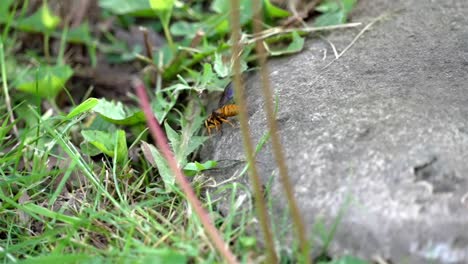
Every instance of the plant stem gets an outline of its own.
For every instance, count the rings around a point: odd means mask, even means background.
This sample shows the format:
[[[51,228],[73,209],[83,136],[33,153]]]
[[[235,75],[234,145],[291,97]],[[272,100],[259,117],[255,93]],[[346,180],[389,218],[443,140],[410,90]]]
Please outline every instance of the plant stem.
[[[5,67],[4,49],[3,42],[0,38],[0,60],[1,68],[2,84],[3,90],[5,97],[5,103],[7,107],[10,118],[10,122],[11,121],[13,125],[13,130],[16,136],[18,137],[19,135],[17,127],[16,127],[14,114],[11,105],[11,99],[9,95],[7,80],[6,65]]]

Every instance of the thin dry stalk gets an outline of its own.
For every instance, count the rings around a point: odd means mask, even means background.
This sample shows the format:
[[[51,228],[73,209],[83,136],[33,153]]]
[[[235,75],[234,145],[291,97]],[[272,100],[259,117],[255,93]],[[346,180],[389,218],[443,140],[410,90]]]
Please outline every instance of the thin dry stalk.
[[[186,196],[189,203],[202,223],[207,234],[210,237],[211,241],[223,257],[227,263],[238,263],[236,258],[225,243],[217,230],[212,223],[207,212],[203,208],[200,201],[197,198],[189,183],[179,167],[175,158],[170,148],[166,138],[162,130],[151,109],[145,86],[139,78],[133,78],[132,84],[140,100],[140,104],[143,111],[144,111],[148,126],[152,136],[165,159],[166,159],[171,170],[175,176],[176,181],[179,185]]]
[[[5,104],[6,104],[10,120],[10,121],[13,125],[13,132],[17,138],[18,136],[19,138],[19,133],[16,124],[11,102],[11,99],[9,95],[7,80],[5,63],[4,52],[4,46],[2,41],[0,39],[0,57],[1,55],[0,61],[1,65],[2,85],[5,98]]]
[[[280,178],[285,192],[297,237],[299,238],[299,243],[303,257],[302,263],[310,263],[310,249],[303,221],[295,199],[293,189],[289,179],[288,172],[282,147],[275,118],[273,100],[269,80],[269,71],[266,62],[266,57],[267,55],[262,40],[257,40],[255,44],[259,62],[262,86],[262,90],[265,101],[265,108],[272,142],[273,152],[275,159],[279,169]],[[255,0],[253,25],[254,33],[260,32],[262,29],[262,9],[260,0]]]
[[[396,10],[398,11],[387,12],[381,15],[374,19],[363,28],[353,39],[340,53],[336,54],[335,50],[334,49],[335,55],[335,59],[322,68],[322,71],[329,67],[332,64],[336,61],[340,59],[356,42],[363,34],[367,31],[377,22],[387,17],[392,14],[400,11],[401,10]],[[334,48],[333,44],[327,40],[331,45]]]
[[[234,76],[233,81],[235,92],[235,96],[236,102],[240,108],[239,117],[240,122],[244,148],[250,171],[249,176],[254,190],[255,204],[256,210],[261,226],[262,231],[264,236],[267,250],[267,263],[279,263],[275,251],[273,237],[270,229],[270,225],[262,188],[256,165],[252,143],[250,136],[250,131],[248,123],[247,109],[246,102],[244,98],[244,87],[241,77],[240,56],[241,52],[240,37],[240,21],[239,0],[231,0],[231,27],[232,33],[231,35],[233,44],[232,47],[232,57]]]
[[[315,32],[330,31],[340,29],[344,29],[357,27],[363,24],[360,22],[356,22],[352,23],[348,23],[337,25],[317,27],[313,27],[291,28],[275,27],[252,34],[246,34],[246,44],[250,44],[260,40],[262,40],[281,34],[285,34],[295,32],[311,33]]]
[[[147,28],[145,27],[139,27],[139,29],[143,34],[144,42],[147,55],[147,56],[153,63],[153,55],[152,46],[151,42],[149,38],[149,33]]]

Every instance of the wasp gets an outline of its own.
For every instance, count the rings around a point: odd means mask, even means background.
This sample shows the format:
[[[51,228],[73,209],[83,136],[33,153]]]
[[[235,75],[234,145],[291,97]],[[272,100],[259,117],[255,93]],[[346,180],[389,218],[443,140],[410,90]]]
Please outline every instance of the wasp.
[[[238,115],[239,111],[239,107],[233,103],[227,104],[227,102],[232,101],[233,97],[233,91],[232,84],[229,84],[225,89],[221,97],[218,105],[218,109],[214,110],[205,121],[205,126],[208,131],[208,134],[211,135],[211,129],[216,128],[217,131],[219,131],[223,123],[228,123],[232,126],[235,126],[227,118],[232,117]]]

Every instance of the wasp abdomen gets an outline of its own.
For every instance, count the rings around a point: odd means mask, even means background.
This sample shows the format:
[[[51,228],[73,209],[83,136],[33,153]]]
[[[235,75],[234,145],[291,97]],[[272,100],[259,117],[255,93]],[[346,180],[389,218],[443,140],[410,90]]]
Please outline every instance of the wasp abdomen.
[[[230,117],[238,115],[239,111],[239,107],[237,105],[233,104],[228,104],[216,110],[216,112],[224,117]]]

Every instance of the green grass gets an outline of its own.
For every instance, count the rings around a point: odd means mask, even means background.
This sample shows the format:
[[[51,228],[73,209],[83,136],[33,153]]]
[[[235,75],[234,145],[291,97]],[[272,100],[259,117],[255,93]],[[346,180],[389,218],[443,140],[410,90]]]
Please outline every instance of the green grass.
[[[29,141],[39,142],[45,139],[49,142],[43,145],[26,143],[27,137],[22,141],[4,141],[2,145],[0,199],[2,200],[0,233],[4,242],[2,255],[5,262],[42,255],[44,259],[56,258],[65,261],[71,261],[78,257],[94,261],[137,263],[160,259],[166,261],[177,259],[214,260],[219,259],[209,243],[197,218],[187,211],[187,205],[182,194],[178,192],[166,193],[160,180],[148,181],[155,178],[153,169],[148,168],[140,172],[119,170],[124,165],[105,160],[95,162],[81,155],[68,138],[67,131],[73,125],[67,125],[62,128],[51,125],[48,120],[41,120],[37,128],[38,134]],[[212,217],[225,231],[225,240],[246,236],[245,227],[252,211],[233,208],[232,213],[227,218],[221,217],[212,210]],[[233,216],[243,214],[241,221],[234,223]],[[76,185],[71,192],[67,190],[66,184]],[[50,168],[52,161],[56,161],[56,168]],[[59,154],[52,154],[52,149],[57,149]],[[212,209],[212,204],[207,202],[206,206]],[[28,164],[22,164],[25,158]],[[8,131],[8,126],[1,127]]]
[[[216,161],[198,164],[196,151],[207,139],[203,122],[211,110],[205,108],[206,102],[199,94],[219,92],[232,78],[231,62],[225,60],[229,55],[229,29],[224,23],[228,1],[214,1],[210,10],[201,0],[159,7],[157,0],[151,6],[145,1],[132,1],[133,5],[123,5],[121,0],[100,0],[102,21],[111,16],[115,18],[117,27],[125,29],[142,19],[151,30],[160,30],[169,43],[150,56],[143,51],[137,54],[108,32],[100,38],[93,35],[86,21],[77,28],[60,27],[60,18],[45,4],[40,10],[29,10],[28,0],[21,4],[11,0],[4,0],[0,9],[0,57],[2,90],[0,104],[0,262],[6,263],[222,263],[223,259],[206,235],[203,225],[190,207],[184,194],[174,181],[174,176],[160,152],[156,149],[145,125],[145,117],[134,95],[124,98],[93,98],[92,90],[83,97],[74,97],[73,89],[88,89],[72,79],[76,72],[67,54],[67,46],[82,47],[91,67],[99,67],[97,53],[119,64],[138,63],[141,76],[147,85],[154,114],[161,123],[180,167],[184,168],[212,221],[239,260],[244,263],[265,261],[267,254],[253,231],[258,225],[253,206],[240,206],[237,200],[240,191],[250,194],[249,187],[230,182],[218,187],[215,194],[229,197],[229,212],[223,216],[216,209],[216,201],[205,189],[208,182],[202,172],[215,166]],[[306,30],[280,31],[265,39],[272,51],[269,55],[279,56],[301,51]],[[241,57],[244,70],[255,68],[250,14],[241,17],[243,32],[249,35]],[[348,12],[353,1],[344,1],[346,9],[341,9],[325,1],[320,26],[345,22],[333,20],[337,12]],[[289,15],[265,0],[267,4],[266,27],[277,27],[278,19]],[[39,34],[44,43],[38,48],[30,48],[17,36]],[[275,236],[279,239],[285,227],[280,221],[273,221]],[[205,30],[205,36],[195,45],[194,26]],[[293,262],[294,252],[280,255],[284,263]],[[60,96],[68,98],[71,106],[64,107],[58,104]],[[257,153],[268,140],[267,132],[257,146]],[[52,54],[51,42],[57,43],[58,53]],[[282,242],[277,239],[278,253]],[[142,14],[151,18],[135,18]],[[363,263],[352,260],[344,263]],[[128,99],[135,104],[124,104]],[[20,49],[24,43],[28,49]]]

